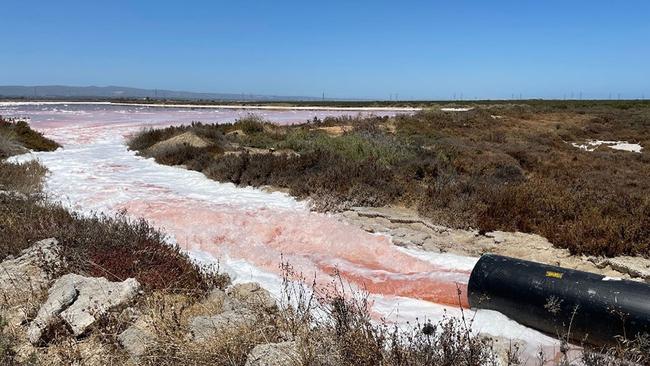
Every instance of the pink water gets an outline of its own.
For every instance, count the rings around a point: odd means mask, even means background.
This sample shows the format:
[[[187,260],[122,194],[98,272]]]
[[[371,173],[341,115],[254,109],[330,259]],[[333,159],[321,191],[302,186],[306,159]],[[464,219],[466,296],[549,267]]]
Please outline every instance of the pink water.
[[[124,138],[145,127],[187,123],[192,121],[213,122],[233,121],[252,112],[239,110],[132,107],[97,105],[17,105],[0,103],[0,115],[30,116],[32,126],[63,144],[64,148],[51,153],[34,153],[50,171],[46,184],[47,194],[80,212],[100,211],[110,213],[125,209],[131,215],[145,218],[168,234],[171,239],[198,259],[217,262],[238,281],[255,280],[273,290],[279,276],[279,265],[282,259],[309,278],[315,275],[319,282],[329,282],[331,273],[335,271],[354,286],[368,290],[374,303],[373,312],[382,316],[410,320],[416,318],[439,318],[444,314],[457,314],[459,306],[468,307],[465,292],[471,269],[476,259],[439,254],[405,251],[393,245],[389,236],[371,234],[342,222],[332,216],[310,212],[307,205],[281,193],[270,193],[207,180],[201,173],[161,165],[135,155],[124,147]],[[493,312],[478,312],[476,326],[491,334],[518,334],[523,338],[548,343],[552,341]],[[295,123],[318,117],[356,113],[348,111],[260,111],[254,112],[276,123]]]
[[[300,210],[262,207],[248,208],[245,202],[233,201],[232,205],[216,204],[208,200],[189,197],[156,184],[135,179],[127,180],[134,165],[116,162],[97,164],[97,159],[87,159],[88,165],[77,167],[86,171],[82,178],[88,182],[83,189],[93,193],[74,202],[77,207],[111,202],[116,194],[129,192],[130,199],[105,205],[109,211],[126,210],[132,215],[145,218],[172,235],[184,249],[201,251],[220,258],[242,259],[265,271],[276,272],[281,257],[303,273],[325,279],[336,270],[348,281],[375,294],[410,297],[444,304],[468,306],[464,296],[458,297],[457,287],[464,291],[470,271],[440,267],[400,252],[390,241],[389,237],[372,235],[353,227],[346,225],[331,217]],[[143,107],[125,107],[39,106],[14,112],[28,114],[34,127],[63,144],[66,151],[78,148],[92,149],[116,136],[122,137],[146,126],[160,126],[197,121],[210,122],[231,121],[250,112],[237,110],[152,109]],[[296,123],[318,116],[340,115],[344,113],[329,111],[261,111],[257,113],[277,123]],[[121,186],[117,188],[112,180],[102,181],[96,178],[112,173]],[[137,192],[147,190],[146,196]]]

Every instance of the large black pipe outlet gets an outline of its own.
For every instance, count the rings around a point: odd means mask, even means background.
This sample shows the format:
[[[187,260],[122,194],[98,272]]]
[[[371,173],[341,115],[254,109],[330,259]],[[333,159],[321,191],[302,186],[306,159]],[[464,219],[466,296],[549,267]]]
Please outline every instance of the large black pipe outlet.
[[[574,341],[600,345],[615,344],[617,336],[633,339],[639,334],[650,333],[650,285],[633,281],[610,278],[600,275],[496,255],[488,254],[482,256],[472,271],[468,286],[469,305],[473,308],[495,310],[522,324],[549,334],[560,337],[568,337]]]

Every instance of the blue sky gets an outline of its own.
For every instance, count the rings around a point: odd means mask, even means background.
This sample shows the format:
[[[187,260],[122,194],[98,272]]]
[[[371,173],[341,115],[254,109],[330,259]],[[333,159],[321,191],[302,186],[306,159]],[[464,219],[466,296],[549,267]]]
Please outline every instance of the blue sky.
[[[622,97],[627,98],[650,97],[650,1],[557,1],[553,0],[523,1],[231,1],[7,1],[2,2],[2,29],[0,47],[0,84],[42,85],[47,84],[86,85],[112,85],[196,91],[317,96],[388,99],[397,93],[400,99],[417,99],[484,98],[509,98],[513,96],[559,98],[582,95],[586,98]]]

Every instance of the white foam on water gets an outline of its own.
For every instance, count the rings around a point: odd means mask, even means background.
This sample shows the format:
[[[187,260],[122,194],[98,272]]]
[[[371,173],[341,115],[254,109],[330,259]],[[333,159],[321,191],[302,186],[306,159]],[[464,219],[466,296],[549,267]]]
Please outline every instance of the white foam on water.
[[[461,269],[463,270],[470,271],[473,269],[479,258],[473,257],[462,256],[449,253],[436,253],[413,248],[397,247],[400,251],[412,256],[426,261],[435,265],[447,268]]]
[[[6,101],[4,102],[0,102],[0,107],[30,106],[41,106],[62,105],[66,106],[67,105],[110,105],[112,102],[86,102],[64,101]]]

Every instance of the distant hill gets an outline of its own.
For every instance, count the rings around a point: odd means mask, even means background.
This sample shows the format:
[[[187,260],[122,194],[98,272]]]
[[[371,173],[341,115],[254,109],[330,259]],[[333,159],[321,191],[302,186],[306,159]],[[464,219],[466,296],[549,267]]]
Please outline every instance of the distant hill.
[[[115,86],[88,86],[84,87],[52,85],[46,85],[44,86],[0,86],[0,98],[14,98],[18,97],[29,98],[94,98],[105,99],[128,98],[150,98],[157,99],[214,100],[237,101],[253,100],[258,101],[277,101],[320,100],[320,98],[297,96],[284,96],[264,95],[217,93],[203,93],[157,89],[145,89]]]

